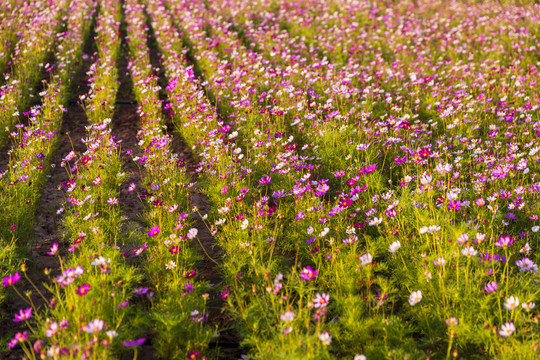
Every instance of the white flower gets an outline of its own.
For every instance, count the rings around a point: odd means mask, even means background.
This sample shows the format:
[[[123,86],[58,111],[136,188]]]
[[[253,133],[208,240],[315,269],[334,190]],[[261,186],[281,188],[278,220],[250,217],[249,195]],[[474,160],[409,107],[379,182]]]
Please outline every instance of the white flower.
[[[434,264],[437,266],[441,266],[445,264],[445,259],[441,257],[442,258],[436,258],[438,259],[434,260]]]
[[[524,246],[524,247],[520,249],[520,253],[529,253],[532,249],[529,244],[528,241]]]
[[[248,228],[249,224],[249,220],[247,219],[246,219],[242,222],[241,227],[241,229],[244,230]]]
[[[535,306],[535,303],[534,302],[524,303],[526,302],[522,303],[522,307],[526,310],[528,311],[532,310]]]
[[[426,173],[424,173],[420,178],[420,182],[424,185],[425,185],[429,184],[432,180],[433,178],[430,174]]]
[[[394,253],[398,250],[400,249],[401,245],[400,241],[397,240],[390,244],[389,248],[389,252]]]
[[[515,330],[515,327],[513,323],[511,322],[507,322],[501,326],[501,328],[499,331],[499,335],[506,337],[510,336]]]
[[[382,221],[382,217],[379,218],[375,217],[374,219],[369,222],[369,223],[370,226],[374,226],[379,225]]]
[[[107,266],[110,264],[111,260],[112,259],[106,259],[105,257],[101,256],[90,263],[92,264],[90,265],[97,266]]]
[[[420,302],[423,299],[422,294],[420,290],[416,291],[413,291],[410,295],[408,300],[410,305],[413,306]]]
[[[486,236],[485,234],[481,233],[477,233],[476,236],[476,240],[477,238],[478,242],[483,242],[485,240]]]
[[[117,332],[113,330],[110,330],[106,332],[106,335],[111,339],[118,336],[118,333]]]
[[[540,226],[534,226],[531,228],[532,232],[538,232],[540,230]]]
[[[329,345],[332,341],[332,339],[328,331],[325,331],[321,334],[319,334],[319,338],[325,345]]]
[[[356,354],[354,358],[354,360],[367,360],[367,357],[365,355],[361,354]]]
[[[98,332],[102,330],[104,325],[104,321],[99,319],[93,319],[95,320],[89,322],[84,328],[85,331],[90,334]]]
[[[280,315],[280,319],[285,322],[291,322],[294,320],[295,316],[294,312],[290,311],[286,311],[285,313],[281,314]]]
[[[464,233],[465,234],[461,234],[456,240],[458,244],[463,244],[469,240],[469,239],[468,235]]]
[[[188,239],[190,239],[190,240],[195,238],[196,237],[198,233],[198,229],[196,228],[191,228],[190,230],[189,228],[187,235]]]
[[[171,270],[175,268],[176,268],[177,265],[176,265],[175,261],[171,260],[170,259],[169,263],[165,264],[166,269]]]
[[[362,266],[370,264],[372,261],[373,256],[369,253],[367,253],[359,257],[359,259],[361,262],[361,264]]]
[[[468,246],[461,250],[462,254],[468,257],[474,256],[477,255],[478,251],[473,248],[472,246]]]
[[[506,310],[512,310],[518,306],[519,306],[520,303],[518,298],[513,296],[510,297],[505,300],[504,306]]]

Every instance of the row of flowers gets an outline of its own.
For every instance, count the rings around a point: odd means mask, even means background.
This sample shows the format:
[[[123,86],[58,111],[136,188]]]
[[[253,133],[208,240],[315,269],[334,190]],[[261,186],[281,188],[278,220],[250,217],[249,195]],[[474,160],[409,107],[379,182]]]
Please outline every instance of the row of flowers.
[[[15,143],[11,149],[11,159],[8,169],[0,176],[0,200],[3,205],[3,211],[0,217],[0,237],[2,241],[2,278],[11,273],[22,264],[28,239],[32,239],[36,211],[41,195],[42,188],[47,179],[48,167],[55,166],[51,162],[53,151],[57,144],[65,106],[69,97],[70,86],[73,76],[72,70],[76,69],[82,55],[82,42],[89,31],[91,12],[81,13],[77,8],[77,4],[72,4],[68,10],[68,16],[77,20],[68,30],[56,38],[59,44],[55,57],[57,66],[51,73],[51,78],[41,95],[43,104],[32,109],[29,116],[29,122],[27,126],[19,125]],[[4,286],[1,291],[0,297],[4,300],[6,294]]]
[[[207,304],[210,288],[208,282],[202,279],[198,267],[201,258],[198,251],[199,231],[193,224],[193,213],[197,209],[190,209],[189,191],[193,184],[181,154],[173,153],[172,138],[168,133],[165,119],[162,113],[162,103],[159,97],[160,89],[156,72],[151,63],[145,6],[134,0],[129,0],[124,3],[130,57],[128,67],[133,84],[133,89],[138,106],[137,111],[140,130],[137,135],[140,154],[132,158],[142,169],[142,187],[139,194],[146,207],[142,215],[147,228],[148,239],[144,247],[145,262],[142,266],[147,280],[140,292],[148,297],[149,305],[139,308],[141,317],[147,319],[153,333],[152,341],[156,355],[164,359],[188,357],[195,358],[205,353],[216,331],[207,324]],[[152,7],[147,8],[152,20],[159,23],[164,17]]]
[[[2,129],[0,133],[0,146],[3,147],[8,141],[12,131],[17,132],[13,127],[23,115],[32,114],[30,106],[36,96],[35,90],[44,72],[48,73],[54,69],[54,64],[46,62],[54,52],[55,45],[58,45],[58,37],[62,36],[65,26],[63,19],[67,11],[68,1],[58,1],[53,5],[41,1],[32,6],[25,6],[18,15],[18,22],[16,19],[11,25],[17,26],[29,17],[33,19],[33,23],[22,26],[22,40],[16,43],[11,58],[6,56],[7,63],[11,63],[12,71],[4,75],[6,83],[0,88],[0,125]],[[4,39],[13,41],[15,36],[6,33]],[[5,32],[13,31],[19,27],[15,27]],[[4,49],[11,47],[6,43]],[[5,60],[0,62],[0,65],[4,64]],[[5,25],[10,25],[8,20]]]
[[[21,30],[25,30],[32,25],[27,23],[27,17],[38,18],[38,13],[40,9],[45,4],[38,2],[33,3],[14,1],[7,1],[1,5],[0,12],[0,74],[5,75],[12,63],[12,55],[15,48],[18,43],[29,32]],[[0,79],[0,84],[9,79],[9,75],[7,79]]]
[[[11,344],[20,342],[29,358],[49,357],[53,358],[64,357],[70,358],[99,359],[110,357],[112,352],[120,346],[120,341],[113,341],[117,336],[130,346],[129,337],[135,332],[121,332],[120,325],[130,322],[132,312],[128,306],[137,282],[140,278],[121,256],[120,245],[135,241],[124,224],[125,220],[119,208],[117,196],[124,177],[118,143],[111,134],[110,124],[118,85],[116,63],[120,45],[119,29],[121,14],[120,2],[112,0],[101,3],[96,28],[96,41],[99,58],[90,66],[89,77],[90,92],[82,97],[89,123],[84,141],[87,148],[84,153],[69,152],[58,165],[66,169],[69,176],[67,182],[60,184],[66,200],[56,213],[63,217],[64,241],[53,244],[47,255],[59,258],[60,269],[46,273],[50,278],[50,283],[45,285],[50,295],[35,289],[46,301],[46,305],[37,309],[32,301],[29,308],[20,310],[14,321],[25,321],[29,326],[30,333],[17,334]],[[73,11],[69,18],[72,27],[66,41],[82,46],[90,30],[95,3],[83,0],[72,3]],[[72,52],[80,59],[82,48]],[[73,76],[76,69],[65,68]],[[33,346],[26,345],[32,339]]]

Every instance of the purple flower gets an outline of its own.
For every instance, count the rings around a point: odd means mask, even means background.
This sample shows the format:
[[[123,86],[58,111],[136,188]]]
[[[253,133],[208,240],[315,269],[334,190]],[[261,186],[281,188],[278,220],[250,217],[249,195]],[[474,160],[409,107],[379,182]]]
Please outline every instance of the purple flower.
[[[11,274],[7,277],[3,278],[3,286],[5,287],[13,285],[20,280],[20,275],[18,272],[14,274]]]
[[[19,322],[28,320],[31,316],[32,312],[32,308],[28,308],[24,310],[22,309],[20,309],[18,314],[15,314],[13,322]]]
[[[310,267],[311,266],[306,266],[302,271],[300,275],[300,278],[303,280],[309,281],[313,279],[317,276],[318,272],[319,271],[315,269],[315,270]]]
[[[132,347],[139,346],[145,343],[146,339],[147,338],[141,338],[139,339],[126,341],[122,342],[124,346],[128,347]]]
[[[259,180],[259,184],[262,185],[267,184],[271,181],[271,177],[267,175],[263,175],[261,179]]]
[[[182,292],[185,294],[193,292],[194,288],[192,284],[190,283],[184,283],[183,286]]]
[[[134,290],[134,294],[139,295],[146,294],[148,292],[148,288],[144,287],[141,287]]]

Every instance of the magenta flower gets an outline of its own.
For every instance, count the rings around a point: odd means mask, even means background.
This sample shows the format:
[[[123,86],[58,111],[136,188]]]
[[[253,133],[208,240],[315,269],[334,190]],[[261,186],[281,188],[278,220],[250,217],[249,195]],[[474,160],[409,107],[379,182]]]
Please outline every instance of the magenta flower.
[[[16,333],[15,337],[10,341],[8,347],[11,349],[13,349],[17,343],[25,341],[28,337],[28,332],[26,331],[22,332],[22,333],[20,332]]]
[[[268,184],[271,180],[271,177],[267,175],[263,175],[263,177],[259,180],[259,184],[262,185]]]
[[[199,354],[200,353],[196,350],[194,350],[189,352],[187,358],[190,359],[196,359]]]
[[[309,265],[302,270],[300,277],[303,280],[309,281],[313,279],[317,276],[318,272],[318,270],[314,269],[316,270],[312,269]]]
[[[152,226],[148,232],[148,236],[152,237],[157,236],[160,232],[161,229],[160,226],[154,226],[153,228]]]
[[[90,289],[90,285],[88,284],[84,284],[82,285],[81,285],[77,288],[76,293],[81,296],[82,296],[86,295],[89,291]]]
[[[451,210],[457,211],[461,209],[461,202],[459,201],[450,200],[448,205],[448,209]]]
[[[15,314],[13,322],[19,322],[28,320],[31,316],[32,312],[32,308],[28,308],[24,310],[22,309],[20,309],[18,314]]]
[[[125,341],[123,343],[124,346],[128,347],[132,347],[139,346],[145,343],[146,339],[147,338],[140,338],[140,339]]]
[[[127,306],[129,302],[127,299],[126,301],[125,301],[120,304],[114,307],[117,308],[121,308]]]
[[[173,255],[178,254],[179,250],[180,252],[181,247],[179,246],[173,246],[173,247],[169,249],[169,252]]]
[[[7,277],[3,278],[3,286],[5,287],[13,285],[20,280],[20,275],[18,272],[14,274],[11,274]]]

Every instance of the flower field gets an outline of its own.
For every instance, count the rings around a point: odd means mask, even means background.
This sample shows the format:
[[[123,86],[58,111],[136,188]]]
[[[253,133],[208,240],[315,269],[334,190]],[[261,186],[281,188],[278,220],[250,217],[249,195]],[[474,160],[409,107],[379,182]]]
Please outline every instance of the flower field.
[[[540,225],[540,8],[539,4],[471,1],[248,0],[7,0],[0,4],[0,237],[0,359],[539,359],[540,353],[539,273]]]

